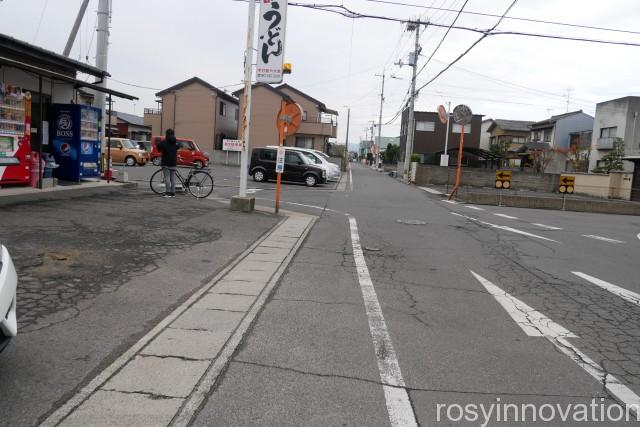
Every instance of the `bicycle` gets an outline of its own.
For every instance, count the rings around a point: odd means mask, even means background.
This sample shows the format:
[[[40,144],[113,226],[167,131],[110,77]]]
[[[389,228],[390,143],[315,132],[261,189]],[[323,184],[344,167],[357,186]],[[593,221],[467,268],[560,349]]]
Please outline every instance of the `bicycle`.
[[[199,199],[207,197],[213,192],[214,182],[213,178],[207,170],[193,166],[190,168],[189,173],[186,178],[181,175],[178,169],[176,169],[176,177],[182,187],[182,192],[186,193],[187,189],[191,195]],[[159,169],[150,177],[150,186],[152,191],[157,194],[162,194],[166,192],[166,188],[164,180],[163,170]]]

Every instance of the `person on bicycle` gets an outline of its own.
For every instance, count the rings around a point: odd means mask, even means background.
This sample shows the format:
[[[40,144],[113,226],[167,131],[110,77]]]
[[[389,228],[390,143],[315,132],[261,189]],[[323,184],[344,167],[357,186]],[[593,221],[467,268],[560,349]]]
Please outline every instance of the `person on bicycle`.
[[[162,155],[161,167],[162,165],[165,184],[165,192],[162,197],[175,197],[175,185],[177,165],[177,156],[178,146],[174,131],[173,129],[166,129],[165,139],[158,144],[158,148]]]

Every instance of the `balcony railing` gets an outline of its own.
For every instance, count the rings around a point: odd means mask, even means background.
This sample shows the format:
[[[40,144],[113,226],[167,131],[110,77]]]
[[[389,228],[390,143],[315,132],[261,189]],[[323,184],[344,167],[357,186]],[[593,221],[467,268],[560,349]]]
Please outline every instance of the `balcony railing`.
[[[596,148],[599,149],[613,149],[614,147],[615,138],[611,137],[601,137],[597,139],[597,144]]]
[[[157,115],[161,114],[161,110],[157,109],[149,108],[144,108],[144,114],[148,114]]]

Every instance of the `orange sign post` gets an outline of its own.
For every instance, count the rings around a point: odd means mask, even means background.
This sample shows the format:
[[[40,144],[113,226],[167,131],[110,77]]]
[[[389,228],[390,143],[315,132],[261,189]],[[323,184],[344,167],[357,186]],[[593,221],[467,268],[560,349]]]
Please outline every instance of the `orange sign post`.
[[[462,170],[462,163],[464,143],[464,133],[465,125],[470,125],[472,118],[472,112],[470,108],[463,104],[456,106],[453,112],[454,123],[455,122],[460,125],[461,129],[460,134],[460,142],[459,147],[456,180],[454,187],[450,193],[449,200],[453,199],[457,192],[461,182]]]
[[[279,138],[279,146],[283,148],[285,137],[295,134],[302,120],[303,111],[300,105],[294,102],[289,98],[281,99],[281,107],[277,119],[277,126]],[[277,172],[275,206],[275,213],[279,213],[281,190],[281,178],[282,172]]]

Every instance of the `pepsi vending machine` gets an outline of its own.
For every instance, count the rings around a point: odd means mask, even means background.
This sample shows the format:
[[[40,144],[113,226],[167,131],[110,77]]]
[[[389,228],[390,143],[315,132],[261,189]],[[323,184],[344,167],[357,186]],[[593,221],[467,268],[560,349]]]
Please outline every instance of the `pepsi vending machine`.
[[[55,169],[54,176],[62,180],[79,181],[83,179],[100,179],[100,161],[101,143],[100,139],[101,121],[101,110],[90,106],[70,104],[54,104],[51,108],[50,136],[52,143],[53,154],[59,167]]]

